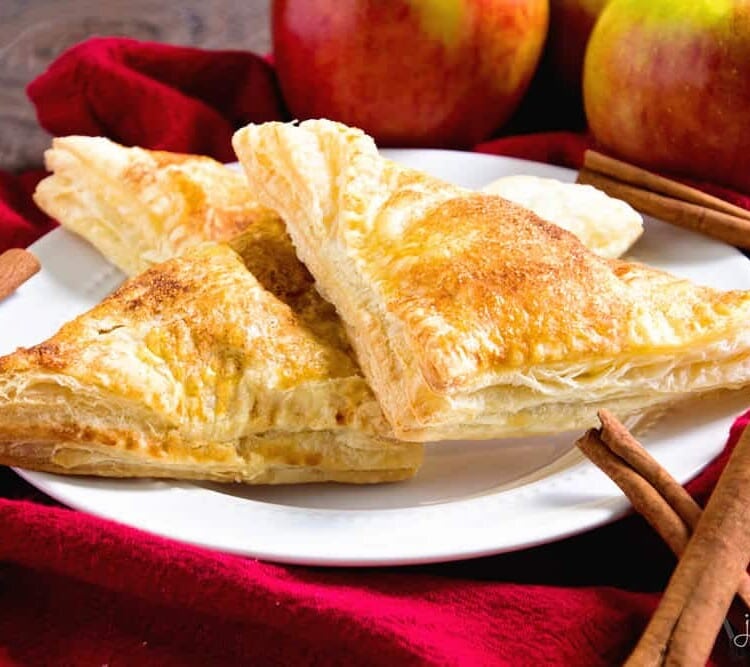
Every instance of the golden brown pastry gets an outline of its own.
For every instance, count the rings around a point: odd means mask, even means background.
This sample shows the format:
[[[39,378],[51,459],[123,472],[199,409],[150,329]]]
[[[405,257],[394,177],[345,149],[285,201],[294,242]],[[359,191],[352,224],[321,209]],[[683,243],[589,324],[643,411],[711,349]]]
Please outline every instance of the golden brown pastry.
[[[579,429],[595,424],[595,411],[604,406],[624,417],[695,393],[750,384],[750,292],[717,292],[639,264],[601,258],[588,251],[574,236],[501,197],[464,190],[381,158],[372,140],[361,131],[321,119],[295,124],[270,123],[243,128],[234,136],[234,145],[256,196],[285,220],[298,254],[343,319],[364,372],[397,435],[404,439],[483,438]]]
[[[227,241],[250,226],[258,227],[268,239],[286,239],[283,225],[274,213],[261,206],[251,197],[242,175],[207,157],[125,147],[103,137],[68,136],[54,139],[52,146],[45,154],[46,168],[54,173],[38,184],[34,197],[36,203],[63,226],[87,239],[108,259],[131,277],[152,265],[182,254],[186,249],[204,241]]]
[[[98,306],[69,323],[45,343],[0,358],[0,463],[58,473],[195,479],[252,483],[294,483],[332,480],[359,483],[394,481],[412,476],[421,462],[421,446],[394,441],[377,403],[349,353],[306,329],[291,309],[265,290],[245,267],[240,257],[226,245],[210,243],[193,249],[130,280]]]

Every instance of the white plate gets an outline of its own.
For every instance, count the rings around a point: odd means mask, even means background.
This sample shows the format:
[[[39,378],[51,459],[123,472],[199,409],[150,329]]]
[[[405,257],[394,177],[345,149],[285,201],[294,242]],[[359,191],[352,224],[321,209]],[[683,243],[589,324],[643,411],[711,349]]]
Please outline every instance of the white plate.
[[[571,447],[577,433],[563,436],[486,442],[456,442],[429,445],[425,465],[416,479],[403,483],[373,487],[322,485],[259,488],[228,485],[74,478],[18,470],[30,483],[67,505],[161,535],[217,549],[276,561],[305,564],[362,566],[434,562],[510,551],[554,540],[601,525],[623,514],[629,506],[614,485]],[[44,265],[41,272],[0,305],[0,354],[44,340],[65,321],[94,305],[120,282],[123,276],[82,240],[58,228],[31,247]],[[643,439],[655,456],[682,482],[692,477],[721,450],[734,417],[748,405],[747,397],[739,396],[685,407],[666,417]],[[750,288],[750,264],[740,253],[726,245],[650,220],[646,232],[631,256],[718,289]],[[573,171],[515,159],[450,151],[386,150],[390,157],[464,186],[479,187],[502,175],[522,173],[573,180]]]

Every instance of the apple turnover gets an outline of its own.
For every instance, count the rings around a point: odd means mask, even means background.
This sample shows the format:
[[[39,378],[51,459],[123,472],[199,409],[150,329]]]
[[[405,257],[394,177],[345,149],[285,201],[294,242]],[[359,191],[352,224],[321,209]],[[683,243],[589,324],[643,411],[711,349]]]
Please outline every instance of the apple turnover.
[[[245,266],[239,255],[226,245],[207,242],[128,281],[96,307],[67,324],[45,343],[0,358],[0,464],[60,473],[128,477],[158,477],[266,484],[329,481],[364,483],[392,481],[411,477],[421,463],[422,445],[395,441],[372,393],[347,349],[307,328],[296,313],[262,287]]]
[[[37,205],[66,228],[80,235],[97,248],[105,257],[128,275],[133,276],[153,265],[172,258],[202,241],[227,241],[251,226],[263,233],[264,238],[286,238],[284,227],[276,214],[261,206],[252,198],[242,175],[207,157],[123,146],[103,137],[70,136],[53,139],[52,147],[45,152],[45,166],[53,173],[38,184],[34,196]]]
[[[502,197],[465,190],[382,158],[371,138],[360,130],[319,119],[297,124],[271,123],[247,126],[235,134],[234,145],[256,197],[284,219],[299,256],[316,279],[319,291],[335,305],[346,326],[360,364],[397,436],[409,440],[500,437],[580,429],[596,424],[596,410],[605,407],[622,416],[637,415],[694,394],[750,384],[750,292],[719,292],[640,264],[598,257],[571,234]]]

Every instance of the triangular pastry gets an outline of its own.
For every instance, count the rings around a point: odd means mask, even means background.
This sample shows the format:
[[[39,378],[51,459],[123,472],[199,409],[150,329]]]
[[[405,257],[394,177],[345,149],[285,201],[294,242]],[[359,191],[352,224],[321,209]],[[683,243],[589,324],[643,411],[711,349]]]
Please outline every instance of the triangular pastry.
[[[600,258],[585,248],[574,236],[501,197],[464,190],[380,157],[373,141],[361,131],[321,119],[296,124],[271,123],[243,128],[235,134],[234,145],[256,197],[284,219],[299,256],[343,319],[362,368],[397,435],[405,439],[484,438],[580,429],[594,424],[596,411],[604,406],[622,416],[636,414],[695,393],[750,384],[750,292],[720,293],[640,264]]]
[[[177,478],[254,483],[289,483],[331,481],[362,483],[398,480],[412,476],[421,462],[421,446],[389,440],[390,430],[370,390],[349,354],[305,327],[291,309],[265,290],[245,267],[240,257],[226,245],[212,243],[199,246],[130,280],[99,305],[69,323],[45,343],[0,358],[0,463],[58,473]]]
[[[103,137],[69,136],[54,139],[51,148],[45,152],[45,166],[53,173],[38,184],[34,196],[37,205],[66,228],[86,238],[109,260],[131,277],[153,265],[179,255],[189,248],[204,241],[227,241],[251,226],[264,230],[265,236],[286,238],[283,225],[276,214],[260,205],[251,197],[245,180],[242,175],[207,157],[123,146]]]

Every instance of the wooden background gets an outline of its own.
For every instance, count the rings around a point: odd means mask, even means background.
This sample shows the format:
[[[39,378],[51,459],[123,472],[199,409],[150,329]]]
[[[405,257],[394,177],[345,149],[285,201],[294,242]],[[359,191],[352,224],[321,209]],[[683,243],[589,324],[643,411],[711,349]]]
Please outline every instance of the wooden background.
[[[39,165],[50,138],[37,124],[33,107],[25,96],[24,87],[60,53],[73,44],[93,35],[121,35],[161,42],[219,49],[245,49],[264,53],[270,49],[269,24],[269,0],[98,0],[0,0],[0,168],[16,170]]]

